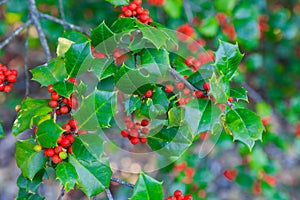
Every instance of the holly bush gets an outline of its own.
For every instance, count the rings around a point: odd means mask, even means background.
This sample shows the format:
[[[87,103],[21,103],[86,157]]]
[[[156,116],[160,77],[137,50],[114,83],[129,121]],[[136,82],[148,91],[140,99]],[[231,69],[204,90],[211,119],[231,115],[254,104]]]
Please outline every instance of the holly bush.
[[[279,161],[267,150],[271,147],[283,153],[287,148],[287,142],[275,132],[272,122],[284,113],[288,115],[287,123],[297,124],[296,108],[299,103],[296,96],[290,105],[284,105],[284,98],[295,96],[296,90],[288,91],[281,86],[298,78],[297,74],[289,80],[278,75],[285,71],[281,65],[286,64],[296,73],[298,68],[293,66],[299,57],[286,58],[292,54],[284,51],[296,51],[296,45],[293,41],[297,36],[296,22],[287,22],[291,19],[296,20],[300,17],[286,8],[276,9],[264,1],[192,1],[151,0],[147,1],[107,0],[107,2],[80,2],[77,6],[68,1],[62,3],[75,10],[66,18],[74,17],[74,23],[92,27],[89,32],[62,21],[58,22],[42,13],[36,16],[53,21],[41,24],[49,41],[49,48],[57,53],[48,60],[45,43],[41,41],[48,62],[30,69],[32,80],[47,90],[43,98],[27,97],[16,107],[17,115],[11,128],[13,136],[18,137],[29,130],[31,134],[18,140],[15,145],[15,160],[22,173],[17,180],[19,190],[16,199],[44,199],[40,193],[40,187],[46,179],[57,179],[62,186],[62,194],[76,189],[82,191],[89,199],[105,191],[108,199],[113,199],[111,192],[116,184],[132,188],[132,193],[121,189],[113,194],[119,199],[210,199],[219,198],[214,188],[223,183],[228,185],[232,180],[240,187],[245,195],[255,195],[270,199],[289,199],[286,191],[281,189],[275,176],[280,172]],[[32,2],[36,3],[39,10],[45,9],[44,4],[55,7],[52,1],[46,2],[29,0],[28,4],[7,2],[6,9],[7,15],[14,15],[17,21],[28,15],[39,32],[33,16]],[[3,66],[0,70],[0,91],[9,92],[16,81],[17,72]],[[134,182],[130,183],[119,179],[118,171],[139,173]],[[124,158],[133,157],[139,162],[137,171],[123,168]],[[262,96],[249,86],[247,82],[266,93]],[[77,16],[78,5],[82,5],[84,18]],[[273,98],[271,106],[262,99]],[[51,22],[65,25],[58,28]],[[5,135],[1,126],[0,137]],[[274,103],[278,109],[271,111]],[[266,50],[275,48],[275,53]],[[85,19],[92,15],[97,17]]]

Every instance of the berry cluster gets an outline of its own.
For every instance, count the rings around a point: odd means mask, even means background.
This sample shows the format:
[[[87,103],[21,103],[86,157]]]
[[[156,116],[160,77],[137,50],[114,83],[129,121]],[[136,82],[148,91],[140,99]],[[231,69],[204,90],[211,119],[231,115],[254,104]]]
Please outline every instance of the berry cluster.
[[[140,123],[138,122],[134,123],[131,119],[130,117],[126,117],[125,116],[124,121],[126,124],[127,129],[122,130],[121,132],[121,136],[129,139],[130,141],[133,145],[137,145],[139,142],[143,144],[147,142],[147,140],[146,136],[149,132],[149,129],[146,127],[149,125],[149,121],[147,119],[143,119]]]
[[[193,199],[192,195],[188,194],[187,193],[184,197],[182,194],[182,191],[178,190],[175,191],[173,196],[169,196],[166,200],[193,200]]]
[[[74,119],[70,119],[72,120],[69,120],[68,124],[64,124],[62,127],[64,130],[60,137],[57,141],[57,146],[52,148],[45,148],[44,151],[44,156],[53,158],[52,159],[53,164],[57,164],[68,157],[68,153],[71,154],[72,154],[73,150],[72,149],[72,145],[74,141],[75,137],[76,132],[77,134],[78,128],[78,124],[76,120]]]
[[[165,2],[165,0],[149,0],[146,2],[150,5],[157,6],[163,6]]]
[[[8,68],[0,63],[0,91],[2,91],[6,93],[9,93],[12,89],[14,85],[14,84],[17,80],[18,71],[17,73],[17,71],[13,69],[14,70],[8,70]]]
[[[214,53],[210,50],[205,51],[207,52],[200,52],[198,55],[198,59],[192,56],[188,56],[185,60],[185,64],[189,67],[190,67],[192,71],[196,71],[203,65],[213,61],[215,58]]]
[[[227,35],[230,41],[231,40],[235,40],[236,36],[237,36],[235,30],[234,26],[231,24],[229,22],[227,18],[226,14],[222,13],[218,13],[216,16],[217,19],[220,26],[221,26],[223,33]]]
[[[178,91],[180,95],[178,102],[179,106],[182,106],[186,104],[191,100],[193,99],[193,97],[198,99],[201,98],[206,98],[207,96],[206,92],[207,93],[210,89],[210,86],[208,82],[205,82],[203,85],[203,89],[204,91],[196,90],[198,91],[191,92],[189,88],[185,87],[185,84],[182,82],[177,82],[176,84],[176,88]],[[169,84],[165,86],[165,92],[168,93],[172,93],[174,90],[174,86],[170,84]],[[186,76],[185,78],[187,78]]]
[[[61,96],[51,87],[53,86],[52,84],[48,86],[48,90],[51,94],[51,99],[48,104],[51,108],[56,109],[55,111],[57,115],[60,115],[69,113],[72,109],[76,110],[78,107],[78,103],[77,98],[76,98],[74,93],[72,94],[71,95],[69,99]],[[76,79],[75,78],[71,78],[68,80],[76,85],[77,85]]]
[[[123,13],[119,15],[119,18],[131,17],[136,18],[142,23],[148,24],[152,22],[153,20],[153,19],[149,17],[149,10],[145,9],[141,6],[142,2],[142,0],[135,0],[128,5],[129,6],[124,6],[122,7],[122,11]]]

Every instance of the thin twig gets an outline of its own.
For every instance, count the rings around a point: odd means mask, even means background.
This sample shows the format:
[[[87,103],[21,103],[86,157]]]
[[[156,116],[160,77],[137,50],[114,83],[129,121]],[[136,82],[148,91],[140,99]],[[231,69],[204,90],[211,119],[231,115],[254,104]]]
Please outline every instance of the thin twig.
[[[113,177],[112,176],[110,180],[113,182],[119,183],[119,184],[127,186],[131,188],[134,188],[135,186],[135,185],[124,181]]]
[[[30,81],[29,83],[30,79],[29,81],[30,78],[28,68],[28,48],[29,32],[29,28],[27,28],[25,40],[25,45],[24,43],[25,48],[24,57],[24,66],[25,80],[25,84],[26,88],[25,93],[25,97],[28,97],[30,90],[29,92],[30,86],[29,88]]]
[[[64,187],[64,185],[61,189],[60,195],[59,196],[57,200],[62,200],[62,196],[63,197],[65,192]]]
[[[63,0],[58,0],[59,2],[59,10],[60,16],[63,21],[67,21],[65,19],[64,8],[63,4]]]
[[[106,191],[107,196],[109,200],[113,200],[113,197],[110,190],[108,189],[104,190]]]
[[[62,20],[49,15],[43,13],[39,13],[39,15],[40,17],[54,22],[60,24],[69,28],[80,32],[87,35],[90,35],[90,31],[89,30],[85,30],[84,28],[77,26]]]
[[[192,23],[193,19],[193,17],[192,8],[189,0],[185,0],[183,1],[185,13],[187,17],[189,23]]]
[[[198,91],[200,90],[196,88],[177,72],[174,68],[170,68],[169,71],[170,74],[176,79],[184,83],[186,87],[187,86],[191,91],[196,92],[194,91]]]
[[[30,18],[27,22],[26,22],[21,26],[14,31],[10,36],[0,43],[0,49],[1,49],[9,43],[12,39],[18,35],[26,28],[31,25],[32,21]]]
[[[40,41],[46,57],[46,60],[49,61],[51,60],[51,55],[49,47],[43,30],[40,23],[39,18],[39,13],[37,9],[35,0],[28,0],[30,15],[30,16],[35,27],[39,36]]]

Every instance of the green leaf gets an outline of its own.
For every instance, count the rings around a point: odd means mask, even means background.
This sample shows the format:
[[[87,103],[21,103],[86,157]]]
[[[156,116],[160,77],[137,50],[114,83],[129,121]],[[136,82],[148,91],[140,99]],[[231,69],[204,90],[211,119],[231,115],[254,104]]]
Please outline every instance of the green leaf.
[[[129,4],[129,0],[105,0],[108,2],[114,5],[115,6],[120,6]]]
[[[47,158],[43,155],[43,151],[38,152],[34,151],[34,147],[37,143],[33,141],[35,140],[31,138],[26,140],[16,142],[16,154],[15,154],[17,165],[21,170],[23,175],[27,178],[31,180],[32,180],[37,173],[38,172],[42,169],[43,169],[46,163]]]
[[[15,137],[25,130],[31,128],[33,124],[33,121],[35,117],[49,115],[47,114],[53,110],[48,106],[48,104],[49,100],[34,99],[28,98],[22,102],[20,110],[18,113],[17,119],[15,120],[12,128],[12,132]]]
[[[149,89],[149,84],[154,82],[148,79],[150,79],[150,75],[144,75],[141,70],[137,69],[132,69],[128,67],[124,64],[120,69],[115,75],[115,83],[116,87],[126,94],[143,94]]]
[[[240,51],[237,44],[233,45],[233,44],[221,41],[220,42],[219,46],[215,54],[215,63],[214,63],[219,72],[223,75],[229,80],[233,79],[234,74],[238,68],[238,66],[241,61],[243,57],[243,55]]]
[[[146,200],[163,199],[163,193],[162,182],[160,182],[149,176],[143,173],[141,173],[137,181],[131,198],[129,199],[132,200]]]
[[[257,112],[259,116],[263,117],[267,117],[272,115],[272,107],[268,104],[264,102],[260,101],[262,102],[258,102],[256,105],[256,112]]]
[[[111,59],[103,58],[98,58],[93,60],[92,66],[91,68],[93,72],[99,80],[100,81],[107,78],[111,76],[115,73],[116,67],[116,66],[112,64],[113,62],[114,61],[110,58]]]
[[[231,88],[230,91],[230,96],[237,100],[238,101],[242,100],[248,102],[249,102],[248,100],[247,91],[243,88]]]
[[[58,43],[57,50],[56,52],[58,57],[61,57],[59,56],[63,57],[66,52],[68,51],[72,44],[76,43],[68,39],[61,37],[58,38]]]
[[[84,134],[86,135],[81,135],[78,137],[76,137],[72,146],[73,146],[73,153],[76,157],[78,159],[86,161],[95,160],[95,159],[100,160],[102,155],[103,155],[104,150],[104,142],[100,137],[99,135],[93,134]]]
[[[211,131],[216,123],[218,123],[222,112],[221,111],[219,107],[214,104],[213,104],[211,100],[203,99],[197,99],[189,101],[185,106],[184,109],[184,120],[188,125],[193,133],[196,135],[207,131]]]
[[[248,109],[243,108],[239,108],[234,110],[229,111],[226,115],[225,127],[225,131],[229,134],[233,136],[233,141],[238,140],[242,142],[247,145],[250,150],[252,149],[255,143],[255,141],[263,139],[262,138],[262,134],[264,130],[264,127],[260,118],[252,111]]]
[[[4,138],[5,137],[5,133],[3,128],[2,121],[0,121],[0,138]]]
[[[234,8],[237,2],[237,0],[233,0],[229,1],[225,0],[216,0],[215,3],[215,5],[218,11],[228,13],[226,14],[230,14]]]
[[[210,79],[211,78],[213,74],[213,70],[211,69],[202,69],[202,68],[200,69],[188,77],[190,78],[186,79],[195,87],[199,89],[199,90],[203,89],[203,84],[209,80],[207,79]]]
[[[39,125],[36,134],[36,139],[37,141],[42,147],[47,148],[51,148],[57,145],[57,140],[58,140],[60,136],[64,131],[59,125],[55,123],[53,119],[51,119],[43,122]]]
[[[162,47],[167,45],[167,42],[169,39],[164,32],[163,32],[159,29],[143,24],[138,22],[137,25],[138,29],[139,28],[143,35],[143,39],[144,38],[154,45],[157,49],[160,49]]]
[[[133,112],[138,109],[140,109],[140,108],[142,104],[141,98],[138,96],[130,96],[129,98],[124,101],[124,108],[127,115],[129,115]]]
[[[77,188],[83,191],[88,197],[95,196],[103,191],[110,186],[110,179],[112,175],[112,172],[109,166],[109,164],[108,160],[104,158],[101,160],[97,160],[86,162],[78,159],[74,156],[73,155],[69,155],[69,163],[73,165],[78,175],[77,184]]]
[[[86,35],[83,34],[77,31],[71,30],[69,31],[65,31],[62,36],[62,37],[72,41],[76,43],[83,43],[89,41],[89,40]]]
[[[56,168],[56,173],[57,179],[59,179],[61,183],[64,187],[64,188],[67,192],[73,189],[76,183],[77,177],[78,179],[77,174],[75,169],[71,164],[64,162],[62,162],[58,164]]]
[[[92,43],[93,47],[97,47],[98,45],[106,40],[111,37],[115,35],[114,34],[107,26],[104,21],[100,24],[100,25],[91,31],[91,45]]]
[[[170,69],[169,54],[166,50],[162,49],[159,50],[155,49],[144,49],[141,53],[141,61],[142,69],[147,71],[150,75],[150,78],[157,77],[162,78],[167,76],[168,74],[168,70]]]
[[[209,81],[210,85],[210,89],[209,94],[210,94],[215,98],[216,102],[216,103],[220,103],[222,104],[227,103],[229,95],[228,93],[230,88],[229,83],[229,82],[224,80],[224,77],[218,78],[217,79],[216,74],[213,74],[210,80]]]
[[[69,77],[76,77],[76,76],[86,72],[89,68],[91,64],[91,62],[93,58],[91,52],[90,43],[88,42],[84,42],[86,43],[74,44],[73,44],[65,54],[65,65],[68,76]]]
[[[58,82],[63,81],[66,77],[67,76],[64,65],[64,61],[60,58],[53,58],[48,64],[48,66],[42,66],[36,67],[30,70],[30,71],[32,74],[33,75],[32,80],[39,82],[41,85],[42,86],[46,86],[46,87],[51,84],[54,84]]]
[[[77,120],[79,124],[79,128],[83,130],[95,130],[98,128],[107,128],[110,126],[110,122],[112,118],[116,113],[117,92],[100,91],[98,90],[88,96],[88,97],[84,98],[79,108],[76,112],[73,117]]]
[[[162,130],[159,126],[160,131],[152,130],[148,135],[148,143],[152,150],[156,151],[157,155],[163,158],[164,159],[172,162],[179,158],[190,146],[192,143],[194,137],[189,127],[184,125],[178,128],[172,127],[174,128],[165,128],[165,126]],[[158,164],[162,164],[164,163],[160,163]]]
[[[184,114],[183,109],[182,109],[179,107],[175,107],[171,108],[168,112],[168,121],[169,123],[168,127],[178,127],[182,124],[184,116]]]
[[[136,28],[137,19],[135,18],[120,18],[116,20],[111,27],[111,30],[116,33],[120,33],[125,31],[137,29]]]
[[[30,180],[24,177],[23,174],[20,174],[17,180],[17,185],[21,190],[21,188],[26,190],[26,192],[35,193],[37,193],[39,188],[42,183],[43,177],[45,171],[44,170],[40,170],[34,177],[33,180]]]
[[[163,8],[166,12],[168,15],[169,16],[173,18],[179,18],[181,16],[182,8],[183,1],[181,0],[166,0],[163,6]]]
[[[76,86],[72,83],[68,81],[62,81],[64,82],[59,82],[53,85],[52,88],[61,96],[68,98],[70,98],[70,95],[76,90]]]
[[[152,99],[153,103],[157,108],[159,110],[159,114],[165,114],[167,111],[169,107],[169,100],[166,94],[160,87],[156,87],[153,91],[153,95],[151,99]]]
[[[199,28],[198,26],[198,30],[200,31],[200,33],[207,37],[212,37],[216,36],[216,35],[218,31],[219,25],[217,20],[214,15],[213,17],[212,15],[212,17],[204,19],[203,22],[203,23]]]

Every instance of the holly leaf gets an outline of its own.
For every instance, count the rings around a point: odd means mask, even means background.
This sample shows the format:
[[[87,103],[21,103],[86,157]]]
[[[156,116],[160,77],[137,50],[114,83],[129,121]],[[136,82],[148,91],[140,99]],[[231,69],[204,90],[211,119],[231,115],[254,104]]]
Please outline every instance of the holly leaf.
[[[20,110],[18,113],[17,118],[14,122],[12,129],[12,132],[15,137],[25,130],[31,128],[33,124],[34,118],[43,116],[48,115],[48,113],[52,111],[52,110],[48,105],[49,100],[34,99],[28,98],[23,101],[21,105]]]
[[[163,159],[167,160],[171,162],[176,160],[177,159],[189,148],[192,143],[194,137],[189,127],[184,125],[179,127],[167,128],[163,127],[162,129],[160,127],[158,128],[162,130],[152,130],[151,131],[148,135],[147,140],[148,138],[148,143],[152,150],[156,152],[158,156],[163,157]]]
[[[43,178],[45,170],[40,170],[34,177],[32,180],[30,180],[23,176],[23,174],[20,174],[17,180],[17,186],[21,189],[25,189],[27,193],[28,192],[33,193],[33,194],[37,193],[39,188],[42,183]]]
[[[59,95],[67,98],[70,98],[70,95],[76,90],[76,86],[72,83],[68,81],[63,81],[61,82],[55,83],[52,87]]]
[[[160,182],[149,176],[141,172],[137,181],[131,198],[129,199],[132,200],[146,200],[159,199],[163,199],[163,193],[162,182]]]
[[[156,106],[159,111],[159,114],[165,114],[167,111],[169,107],[169,100],[166,94],[160,87],[156,87],[153,91],[153,95],[151,99],[152,99],[154,106]]]
[[[34,138],[32,138],[25,140],[16,142],[16,152],[15,154],[17,165],[21,170],[23,175],[27,178],[31,180],[32,180],[37,173],[38,172],[42,169],[43,169],[46,163],[47,158],[43,155],[43,151],[38,152],[34,151],[34,146],[38,143],[34,142]]]
[[[95,196],[103,191],[110,186],[110,179],[112,175],[112,172],[109,166],[109,164],[108,159],[104,158],[100,160],[96,160],[87,162],[79,159],[73,155],[69,155],[69,163],[73,165],[75,169],[78,176],[77,183],[76,181],[77,188],[83,191],[88,197]]]
[[[142,69],[147,71],[150,76],[162,78],[167,76],[168,74],[168,70],[170,69],[169,54],[166,50],[162,49],[159,50],[155,49],[144,49],[141,53],[141,61]]]
[[[203,85],[208,79],[212,77],[213,73],[213,70],[211,69],[203,69],[201,68],[191,75],[189,77],[187,80],[188,81],[195,87],[200,90],[203,89]]]
[[[261,120],[259,116],[258,116],[252,111],[248,109],[244,108],[238,108],[228,112],[226,115],[225,125],[225,129],[226,133],[232,135],[234,141],[237,140],[243,142],[251,150],[257,140],[262,140],[262,134],[264,130],[264,127]]]
[[[36,134],[36,139],[37,141],[42,147],[47,148],[51,148],[57,145],[57,140],[58,140],[60,136],[64,131],[59,125],[55,123],[53,119],[51,119],[43,122],[39,125]]]
[[[129,4],[129,0],[105,0],[108,2],[114,5],[114,6],[118,6],[127,5]]]
[[[184,120],[190,128],[192,132],[196,135],[198,135],[201,133],[209,131],[213,129],[214,125],[218,122],[222,112],[221,111],[219,107],[214,104],[213,104],[211,100],[203,99],[195,99],[190,101],[185,105],[184,110]]]
[[[92,71],[96,76],[99,80],[100,81],[107,78],[111,76],[115,73],[116,67],[116,66],[111,63],[113,62],[112,58],[108,59],[109,58],[96,58],[98,59],[94,59],[92,65]]]
[[[79,124],[79,128],[83,130],[95,130],[98,128],[107,128],[110,126],[110,122],[112,118],[116,113],[117,92],[102,91],[96,90],[96,91],[92,93],[88,96],[84,98],[79,108],[76,112],[73,117],[77,120]]]
[[[249,102],[248,100],[247,91],[243,88],[231,88],[230,91],[230,96],[237,100],[238,101],[242,100],[248,102]]]
[[[214,63],[220,74],[225,76],[227,80],[231,80],[233,78],[234,74],[238,68],[238,66],[241,61],[243,57],[243,53],[242,55],[237,44],[233,45],[233,44],[221,41],[220,40],[219,46],[215,54],[215,63]]]
[[[141,98],[137,96],[130,96],[129,98],[124,101],[124,108],[127,115],[129,115],[133,112],[138,109],[140,109],[140,108],[142,104]]]
[[[221,104],[227,103],[229,95],[228,97],[228,95],[230,87],[229,86],[229,82],[224,80],[221,76],[221,78],[217,78],[215,73],[214,73],[209,81],[210,85],[210,89],[209,94],[213,96],[214,97],[216,101],[214,102],[218,103],[222,103]]]
[[[56,53],[59,58],[61,56],[62,58],[67,51],[68,51],[72,44],[76,43],[68,39],[61,37],[59,37],[58,40],[58,44]]]
[[[168,123],[169,121],[168,127],[178,127],[182,124],[184,116],[184,113],[182,108],[178,107],[175,107],[171,108],[168,112]]]
[[[111,27],[111,30],[116,33],[119,33],[130,30],[134,30],[136,27],[137,19],[135,18],[120,18],[116,20]]]
[[[5,133],[3,128],[2,121],[0,121],[0,138],[4,138],[5,137]]]
[[[100,24],[100,25],[91,31],[91,44],[95,47],[96,47],[103,42],[109,38],[110,38],[115,35],[114,34],[107,26],[104,21]]]
[[[103,155],[104,150],[104,142],[100,137],[99,135],[93,134],[86,134],[84,135],[79,135],[81,136],[75,138],[73,145],[72,143],[73,149],[73,153],[76,157],[78,159],[86,161],[95,160],[95,159],[100,160],[102,155]]]
[[[46,86],[46,87],[51,84],[54,84],[58,82],[62,81],[66,78],[67,74],[64,66],[64,62],[63,59],[59,58],[54,58],[49,62],[47,66],[44,65],[36,67],[30,70],[30,71],[32,74],[32,80],[39,82],[41,85],[42,86]]]
[[[85,43],[76,44],[72,44],[68,51],[65,54],[65,65],[68,76],[69,77],[75,77],[86,72],[89,68],[93,59],[91,52],[90,43],[88,42],[83,42]]]
[[[77,174],[75,168],[70,164],[66,162],[62,162],[58,164],[56,168],[56,175],[57,179],[59,179],[61,183],[64,187],[64,188],[67,192],[73,189],[76,183],[77,177],[78,179]]]

